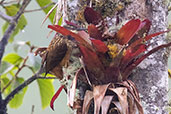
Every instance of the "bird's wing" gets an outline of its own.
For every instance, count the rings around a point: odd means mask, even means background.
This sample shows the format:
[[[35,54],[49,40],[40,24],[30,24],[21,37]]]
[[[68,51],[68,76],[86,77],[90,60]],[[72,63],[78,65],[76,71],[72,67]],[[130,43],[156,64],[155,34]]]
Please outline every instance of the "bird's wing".
[[[67,45],[64,39],[60,38],[55,39],[57,40],[51,42],[47,51],[48,51],[46,59],[45,68],[47,74],[48,72],[53,70],[53,68],[57,67],[63,59],[64,58],[66,54],[68,49],[67,50]]]

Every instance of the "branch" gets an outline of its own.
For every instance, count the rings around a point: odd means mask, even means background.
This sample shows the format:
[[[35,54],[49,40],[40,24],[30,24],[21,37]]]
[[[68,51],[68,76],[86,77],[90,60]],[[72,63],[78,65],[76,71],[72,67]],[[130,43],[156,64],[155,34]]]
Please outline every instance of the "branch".
[[[12,17],[7,15],[0,11],[0,17],[6,21],[10,23],[11,21],[12,23],[13,18]]]
[[[25,58],[23,63],[22,63],[21,67],[18,68],[17,72],[16,72],[14,77],[17,77],[20,72],[26,65],[27,59],[28,61],[28,56],[25,57],[27,58]]]
[[[4,105],[7,105],[12,98],[21,90],[27,86],[35,80],[38,79],[58,79],[55,77],[45,77],[39,76],[43,71],[42,67],[37,73],[25,81],[11,92],[5,99],[4,101]]]
[[[2,95],[1,91],[0,90],[0,104],[2,107],[2,100],[3,102]],[[1,89],[1,86],[0,88]]]
[[[31,77],[19,86],[12,91],[5,99],[4,101],[4,105],[7,105],[12,98],[21,90],[31,83],[35,80],[37,79],[37,74],[35,74],[35,75]]]
[[[10,25],[6,31],[3,37],[2,36],[2,40],[0,42],[0,63],[1,65],[1,61],[5,50],[5,48],[8,42],[8,40],[15,29],[16,25],[16,24],[18,21],[21,15],[23,14],[24,10],[31,0],[24,0],[20,9],[14,17],[13,20],[12,20]]]
[[[32,105],[31,114],[35,113],[34,112],[35,107],[36,106]]]
[[[3,93],[11,84],[14,80],[14,78],[12,78],[6,85],[4,88],[3,87],[1,93]]]
[[[0,5],[5,5],[16,4],[20,4],[18,3],[22,0],[13,0],[5,2],[5,0],[1,0]]]
[[[38,76],[40,73],[41,69],[37,72],[39,73],[37,73],[25,81],[11,92],[5,99],[4,101],[4,105],[7,105],[12,98],[21,90],[27,86],[31,83],[38,78]]]
[[[39,76],[36,78],[41,79],[59,79],[56,77],[45,77]]]
[[[1,0],[0,3],[0,4],[4,4],[2,3],[6,0]]]
[[[46,5],[45,6],[38,9],[29,10],[25,10],[24,13],[28,13],[38,11],[40,11],[47,8],[52,5],[57,4],[54,2],[51,3]]]

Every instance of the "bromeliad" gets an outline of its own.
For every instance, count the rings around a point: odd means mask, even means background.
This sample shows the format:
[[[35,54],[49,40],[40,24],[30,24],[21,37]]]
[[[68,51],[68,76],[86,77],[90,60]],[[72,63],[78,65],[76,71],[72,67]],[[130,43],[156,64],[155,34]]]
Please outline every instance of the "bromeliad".
[[[87,90],[86,92],[82,108],[82,113],[87,114],[91,103],[91,100],[94,99],[94,108],[95,114],[99,114],[101,106],[101,111],[105,114],[115,112],[134,114],[135,112],[135,106],[136,106],[140,114],[143,114],[143,111],[137,89],[132,81],[128,80],[128,78],[132,71],[139,64],[146,58],[153,53],[159,50],[159,49],[167,47],[171,45],[171,43],[164,44],[157,47],[149,51],[147,50],[150,45],[146,42],[154,37],[169,31],[164,31],[151,34],[148,33],[150,29],[151,24],[150,20],[146,19],[142,21],[139,19],[133,19],[127,22],[116,34],[112,35],[108,32],[108,27],[100,14],[89,7],[86,7],[84,13],[84,17],[88,24],[87,32],[85,31],[81,31],[73,32],[61,26],[57,25],[50,25],[47,27],[53,30],[67,38],[69,36],[73,37],[80,51],[81,55],[80,57],[83,65],[79,70],[76,75],[77,78],[82,79],[87,79],[82,81],[89,84],[93,91]],[[71,88],[72,91],[68,91],[69,99],[69,105],[74,107],[73,97],[69,97],[75,95],[75,93],[70,93],[75,91],[76,87],[76,80],[74,80],[73,83],[74,88]],[[73,26],[78,27],[78,26],[69,22],[67,23]],[[54,97],[51,102],[51,106],[53,107]],[[61,92],[63,85],[60,89]],[[59,94],[59,90],[58,92],[57,97]]]

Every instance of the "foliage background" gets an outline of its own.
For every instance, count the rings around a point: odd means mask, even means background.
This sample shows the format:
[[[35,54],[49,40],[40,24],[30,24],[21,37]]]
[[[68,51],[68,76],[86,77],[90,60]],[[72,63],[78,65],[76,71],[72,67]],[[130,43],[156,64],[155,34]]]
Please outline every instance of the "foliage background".
[[[13,48],[14,44],[18,41],[30,41],[32,45],[37,46],[48,46],[49,43],[52,38],[52,37],[46,38],[48,37],[46,37],[49,31],[49,29],[47,29],[47,25],[52,23],[48,20],[47,20],[45,24],[41,27],[42,20],[44,19],[45,15],[43,11],[39,11],[37,12],[25,13],[24,16],[26,17],[27,21],[27,26],[21,32],[16,35],[13,43],[8,43],[7,47],[5,51],[5,55],[4,56],[8,54],[9,53],[14,52]],[[24,97],[23,103],[19,108],[15,109],[11,109],[8,105],[8,109],[7,113],[10,114],[31,114],[32,106],[33,104],[34,106],[34,114],[54,114],[56,113],[67,114],[70,112],[69,111],[66,105],[67,101],[66,95],[63,91],[60,95],[55,105],[55,111],[52,111],[49,106],[44,109],[42,109],[41,99],[39,89],[37,82],[38,81],[34,81],[34,82],[30,84]],[[19,74],[19,76],[25,78],[23,79],[28,79],[31,75],[32,77],[32,72],[29,70],[25,68]],[[23,57],[26,57],[28,53],[29,49],[27,46],[23,46],[20,50],[19,48],[18,54]],[[33,0],[28,6],[26,9],[27,10],[38,9],[39,7],[35,0]],[[57,90],[60,85],[59,81],[55,80],[54,80],[53,84],[56,92]],[[1,29],[4,24],[6,22],[0,18],[0,27]],[[0,38],[2,38],[3,34],[2,35],[2,29],[0,32]],[[0,10],[4,12],[4,9],[0,8]]]
[[[36,46],[47,46],[52,38],[53,37],[47,38],[46,37],[49,31],[49,29],[47,29],[47,25],[50,24],[51,24],[49,20],[48,19],[42,27],[41,26],[42,20],[44,19],[45,15],[43,11],[39,11],[37,12],[25,13],[25,16],[27,20],[27,25],[22,32],[21,32],[15,36],[15,38],[14,43],[9,43],[5,51],[5,55],[9,53],[13,52],[13,46],[15,42],[20,41],[30,41],[31,43],[32,44]],[[55,111],[52,111],[49,106],[48,108],[42,109],[41,102],[40,94],[37,82],[35,81],[31,84],[30,84],[24,97],[23,103],[20,107],[16,109],[12,109],[8,107],[8,114],[31,114],[32,106],[33,104],[34,106],[34,114],[55,114],[57,113],[62,114],[66,114],[70,113],[70,110],[66,107],[67,101],[66,95],[63,90],[59,97],[55,103]],[[32,72],[31,71],[27,69],[23,69],[19,76],[24,77],[25,79],[29,78],[32,74]],[[26,9],[28,10],[35,9],[39,8],[38,4],[33,0],[28,6]],[[25,57],[26,56],[28,52],[28,48],[25,46],[19,50],[19,55],[23,57]],[[53,85],[54,83],[55,91],[58,89],[59,85],[59,81],[55,80],[54,79]],[[2,27],[5,22],[0,17],[0,28],[2,28]],[[168,20],[170,23],[171,25],[171,13],[168,18]],[[169,60],[169,67],[171,70],[171,57]],[[169,88],[171,88],[171,78],[169,81]],[[171,99],[171,89],[169,92],[169,99]],[[0,38],[2,38],[2,30],[0,33]],[[3,10],[1,7],[0,10]]]

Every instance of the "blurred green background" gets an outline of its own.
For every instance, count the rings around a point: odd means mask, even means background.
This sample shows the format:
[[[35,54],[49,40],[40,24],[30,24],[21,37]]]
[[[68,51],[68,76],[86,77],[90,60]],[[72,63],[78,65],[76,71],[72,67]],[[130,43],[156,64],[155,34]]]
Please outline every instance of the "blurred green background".
[[[32,106],[34,105],[34,113],[32,114],[70,114],[71,112],[67,106],[67,98],[65,93],[63,90],[62,92],[59,96],[59,98],[55,101],[54,108],[55,106],[55,111],[53,111],[48,107],[44,109],[41,108],[41,100],[38,86],[36,81],[31,84],[30,84],[26,93],[24,97],[24,100],[22,106],[16,109],[12,109],[8,107],[8,109],[7,113],[10,114],[31,114],[32,110]],[[43,26],[41,26],[42,20],[43,20],[45,16],[44,12],[40,11],[37,12],[25,13],[25,17],[26,17],[28,23],[24,30],[15,36],[15,40],[14,43],[9,43],[5,51],[5,54],[7,54],[11,52],[13,52],[13,45],[15,42],[20,41],[31,41],[31,44],[36,45],[34,46],[39,46],[44,47],[42,46],[47,46],[52,38],[53,37],[47,38],[49,31],[49,30],[47,27],[47,25],[51,24],[51,23],[48,19]],[[25,79],[29,78],[32,74],[28,69],[25,69],[18,75],[24,77]],[[27,10],[35,9],[39,8],[35,0],[34,0],[28,5]],[[28,52],[28,48],[25,47],[19,50],[19,54],[24,57]],[[60,85],[59,81],[56,80],[53,82],[55,89],[56,92]],[[2,28],[2,25],[6,22],[0,18],[0,28]],[[171,25],[171,14],[169,14],[168,20]],[[171,57],[169,60],[169,67],[171,70]],[[169,85],[171,88],[171,81],[169,78]],[[0,38],[2,38],[2,30],[0,33]],[[171,91],[169,91],[169,96],[171,96]],[[1,7],[0,10],[3,10]]]

